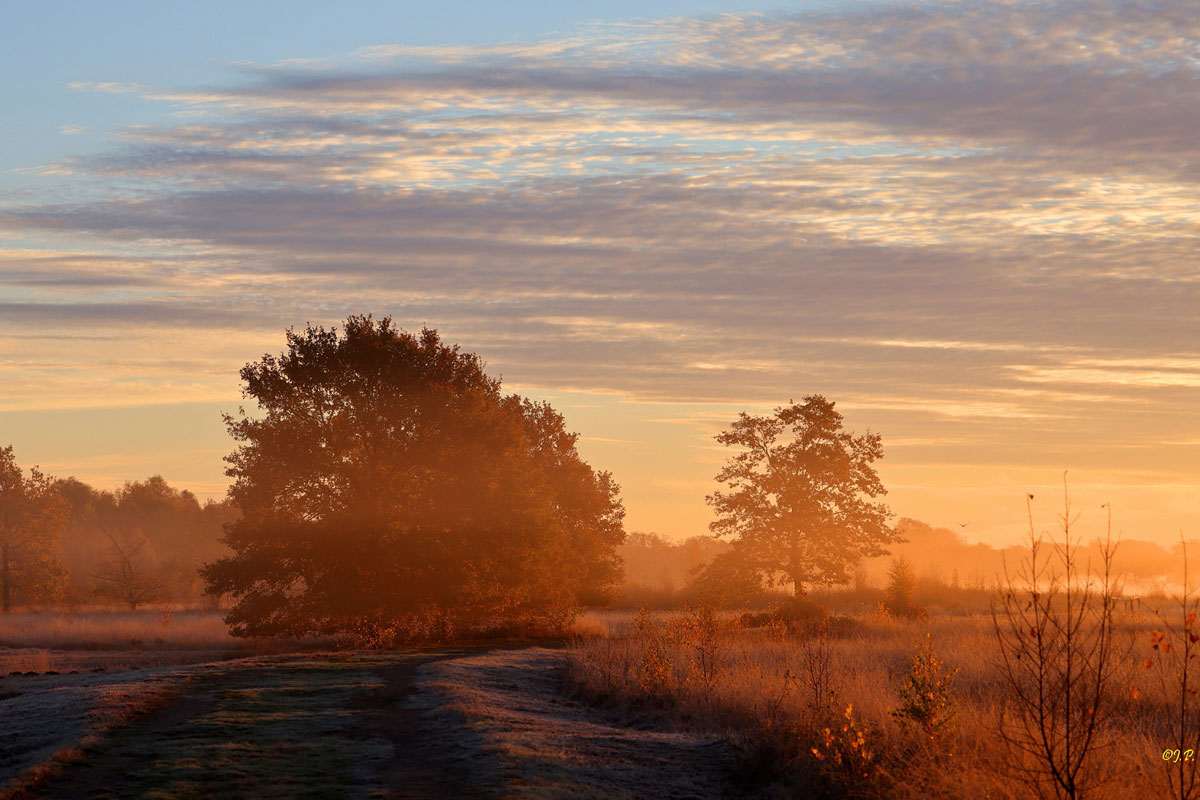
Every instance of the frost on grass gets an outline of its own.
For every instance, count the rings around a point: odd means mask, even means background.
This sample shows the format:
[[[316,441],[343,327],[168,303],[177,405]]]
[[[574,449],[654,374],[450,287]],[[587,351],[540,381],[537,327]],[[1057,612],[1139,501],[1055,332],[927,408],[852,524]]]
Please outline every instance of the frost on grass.
[[[72,763],[38,787],[37,797],[68,798],[103,796],[187,796],[286,798],[306,796],[366,797],[378,788],[378,772],[392,755],[391,744],[368,724],[376,712],[367,700],[383,686],[376,671],[405,656],[379,657],[333,654],[308,654],[244,659],[163,670],[146,670],[114,675],[20,677],[10,685],[19,694],[0,702],[0,790],[35,782],[65,755]],[[167,698],[171,701],[165,712],[125,725],[133,716]]]
[[[435,719],[440,717],[441,748],[474,765],[476,779],[506,786],[505,798],[607,797],[707,798],[721,796],[723,777],[729,768],[731,756],[724,744],[709,737],[669,731],[628,728],[604,717],[599,711],[568,699],[559,691],[566,658],[560,651],[533,648],[430,663],[421,668],[411,702]]]
[[[9,678],[0,683],[0,767],[0,788],[27,771],[45,763],[86,741],[99,736],[169,698],[175,686],[187,676],[179,670],[163,669],[110,675],[48,676]]]

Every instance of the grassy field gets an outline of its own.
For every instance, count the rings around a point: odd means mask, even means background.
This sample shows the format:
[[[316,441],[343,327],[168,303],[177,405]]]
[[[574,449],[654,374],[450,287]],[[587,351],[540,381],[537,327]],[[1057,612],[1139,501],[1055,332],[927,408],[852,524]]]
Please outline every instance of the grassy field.
[[[0,676],[29,672],[117,671],[193,663],[256,652],[254,647],[229,635],[219,612],[165,608],[132,612],[107,609],[92,609],[68,611],[20,611],[0,616]]]
[[[758,612],[587,612],[577,620],[566,656],[566,691],[584,706],[558,705],[558,670],[524,663],[518,650],[501,665],[484,658],[438,666],[461,714],[500,725],[494,749],[525,771],[562,749],[582,761],[602,784],[628,766],[639,731],[671,728],[683,735],[730,746],[734,793],[748,797],[1015,798],[1053,796],[1041,758],[1012,744],[1019,720],[990,614],[936,613],[910,621],[843,601],[836,614],[797,622]],[[275,737],[276,719],[316,725],[367,703],[375,726],[387,718],[372,698],[391,662],[353,654],[269,655],[227,635],[217,612],[150,610],[135,613],[96,609],[80,612],[23,612],[0,617],[0,700],[27,725],[8,750],[0,749],[0,772],[12,777],[67,754],[74,765],[60,796],[127,772],[167,728],[183,742],[183,751],[137,778],[142,784],[196,786],[190,765],[215,757],[206,753],[246,719],[254,723],[237,734],[249,749]],[[1177,747],[1180,722],[1200,733],[1200,714],[1181,708],[1170,678],[1166,627],[1173,609],[1122,608],[1114,618],[1108,683],[1102,688],[1104,717],[1079,774],[1081,795],[1105,800],[1137,796],[1193,797],[1169,789],[1167,777],[1190,778],[1196,761],[1177,766],[1163,762],[1163,749]],[[912,686],[931,692],[937,724],[927,726],[902,711],[912,705]],[[270,774],[279,766],[247,749],[254,769],[228,764],[228,775]],[[342,763],[320,766],[321,781],[346,779],[357,767]],[[160,714],[145,731],[127,722],[152,712]],[[201,721],[214,724],[212,740],[195,734]],[[320,714],[293,704],[320,700]],[[547,665],[563,658],[540,650]],[[85,744],[97,739],[111,742],[98,750]],[[258,707],[267,695],[284,703]],[[534,696],[546,713],[532,714]],[[527,677],[537,691],[521,689]]]
[[[15,672],[56,672],[133,669],[195,663],[221,658],[283,652],[296,649],[298,643],[283,641],[251,641],[231,636],[222,618],[224,612],[171,606],[134,611],[106,608],[18,611],[0,616],[0,677]],[[305,643],[310,647],[321,642]]]
[[[212,649],[234,645],[239,641],[230,635],[219,611],[164,607],[157,609],[131,611],[97,608],[74,610],[53,610],[21,611],[0,615],[0,646],[69,649],[107,648],[149,644],[182,648]]]
[[[577,642],[570,654],[570,677],[578,691],[595,702],[636,714],[666,716],[683,728],[724,734],[739,744],[742,777],[768,793],[801,791],[809,796],[1005,798],[1053,796],[1038,760],[1005,742],[1016,723],[991,616],[935,616],[910,623],[878,614],[834,618],[823,630],[789,631],[781,624],[747,629],[734,614],[707,619],[701,613],[660,613],[651,615],[593,615],[581,625],[589,635]],[[1167,786],[1162,751],[1173,742],[1172,723],[1179,717],[1178,703],[1146,659],[1159,618],[1146,611],[1118,616],[1113,642],[1114,664],[1105,700],[1111,719],[1101,727],[1081,773],[1084,796],[1100,798],[1163,796]],[[904,688],[913,672],[914,656],[931,647],[947,680],[945,722],[934,734],[895,713],[905,705]]]

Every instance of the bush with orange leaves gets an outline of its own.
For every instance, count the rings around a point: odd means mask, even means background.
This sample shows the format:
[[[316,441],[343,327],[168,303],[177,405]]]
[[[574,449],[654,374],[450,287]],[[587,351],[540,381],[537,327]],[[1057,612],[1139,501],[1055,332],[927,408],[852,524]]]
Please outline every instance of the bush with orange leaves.
[[[813,757],[837,776],[843,784],[847,782],[869,781],[879,773],[879,767],[875,751],[869,741],[867,728],[855,718],[853,704],[848,704],[842,714],[843,722],[820,729],[818,742],[810,750]]]

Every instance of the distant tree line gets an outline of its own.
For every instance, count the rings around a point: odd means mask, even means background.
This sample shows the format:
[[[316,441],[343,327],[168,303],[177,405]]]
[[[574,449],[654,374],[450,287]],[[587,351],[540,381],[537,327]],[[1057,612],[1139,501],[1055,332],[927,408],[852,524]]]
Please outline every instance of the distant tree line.
[[[198,572],[201,565],[229,551],[221,540],[225,524],[238,517],[230,500],[201,503],[190,491],[173,488],[161,476],[127,484],[117,491],[100,491],[74,478],[56,479],[34,469],[22,470],[11,446],[0,449],[0,611],[30,605],[114,603],[133,608],[157,601],[196,602],[204,598],[204,584]]]
[[[402,638],[510,627],[560,629],[581,606],[611,601],[647,605],[678,603],[731,607],[777,602],[784,591],[803,604],[806,594],[852,584],[863,595],[878,590],[889,553],[908,560],[890,562],[892,594],[879,599],[901,610],[931,595],[922,588],[938,584],[980,592],[1003,551],[963,543],[955,533],[906,519],[894,525],[874,463],[884,455],[879,434],[847,432],[832,400],[814,394],[758,417],[742,413],[715,439],[731,451],[707,500],[714,512],[710,535],[675,544],[649,534],[625,535],[619,488],[611,475],[584,462],[562,416],[549,405],[506,392],[478,356],[442,341],[436,331],[405,332],[386,319],[354,315],[339,327],[288,330],[284,351],[247,364],[240,370],[244,396],[254,408],[224,417],[236,449],[226,459],[232,484],[225,501],[205,503],[155,477],[109,492],[18,467],[11,447],[0,450],[0,600],[4,610],[31,603],[109,601],[133,607],[159,600],[194,600],[202,596],[232,601],[226,619],[237,636],[332,635],[380,645]],[[1139,542],[1129,550],[1131,571],[1162,563],[1159,547]]]
[[[633,608],[658,608],[678,606],[692,600],[698,602],[702,599],[697,591],[697,576],[717,557],[731,550],[731,544],[711,536],[694,536],[682,541],[671,541],[655,533],[631,532],[617,550],[623,566],[622,582],[612,598],[615,605]]]

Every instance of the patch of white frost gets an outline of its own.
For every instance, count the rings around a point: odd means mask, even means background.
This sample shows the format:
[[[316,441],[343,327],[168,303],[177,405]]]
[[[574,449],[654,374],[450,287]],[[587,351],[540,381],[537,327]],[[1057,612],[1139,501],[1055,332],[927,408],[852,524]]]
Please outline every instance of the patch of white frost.
[[[476,770],[487,770],[475,780],[501,780],[505,798],[619,798],[694,799],[720,797],[731,756],[722,740],[672,731],[632,729],[607,718],[599,711],[564,696],[560,690],[564,654],[538,647],[428,663],[420,668],[411,702],[435,719],[440,715],[445,723],[437,726],[447,741],[439,743],[443,752],[451,751]]]

